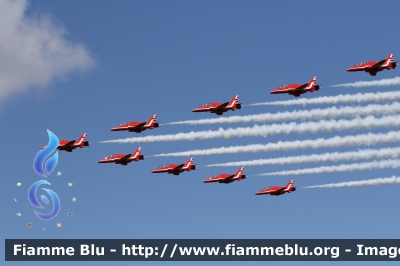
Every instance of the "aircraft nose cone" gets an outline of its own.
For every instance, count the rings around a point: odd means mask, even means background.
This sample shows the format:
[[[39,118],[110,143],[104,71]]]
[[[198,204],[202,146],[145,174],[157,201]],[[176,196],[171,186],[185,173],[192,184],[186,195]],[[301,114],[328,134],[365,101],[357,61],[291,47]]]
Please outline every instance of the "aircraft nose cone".
[[[262,193],[259,191],[254,194],[256,195],[260,195]]]
[[[111,128],[111,131],[117,131],[118,129],[118,127],[115,127]]]

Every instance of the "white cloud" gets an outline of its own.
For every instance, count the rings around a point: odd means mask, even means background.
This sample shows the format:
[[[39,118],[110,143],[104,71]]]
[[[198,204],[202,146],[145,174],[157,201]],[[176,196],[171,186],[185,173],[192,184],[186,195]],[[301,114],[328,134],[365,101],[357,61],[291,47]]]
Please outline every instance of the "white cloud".
[[[73,71],[79,71],[86,70],[96,64],[83,44],[70,42],[66,38],[67,32],[63,28],[55,24],[48,16],[27,16],[25,12],[28,6],[27,0],[0,0],[0,102],[14,94],[23,92],[31,88],[44,88],[55,79],[60,78]]]

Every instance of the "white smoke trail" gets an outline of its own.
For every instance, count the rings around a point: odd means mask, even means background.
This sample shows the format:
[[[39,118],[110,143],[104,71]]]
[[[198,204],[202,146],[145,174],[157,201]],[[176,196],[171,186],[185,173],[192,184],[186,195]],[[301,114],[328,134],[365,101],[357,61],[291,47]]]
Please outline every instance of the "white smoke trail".
[[[181,141],[188,140],[188,141],[221,138],[227,139],[233,137],[254,137],[261,136],[265,137],[269,135],[297,133],[299,134],[308,132],[311,133],[315,133],[321,131],[329,132],[333,130],[341,131],[345,130],[366,128],[396,126],[400,126],[400,115],[393,115],[380,118],[376,118],[372,115],[362,119],[358,117],[351,120],[323,120],[316,122],[293,123],[283,124],[259,125],[255,125],[252,127],[242,127],[225,129],[202,131],[172,134],[155,136],[137,137],[104,141],[99,142],[102,143],[138,143],[145,142],[149,143],[158,142]]]
[[[237,166],[251,166],[274,165],[294,164],[323,162],[332,161],[330,162],[345,161],[368,160],[374,158],[396,158],[400,156],[400,146],[395,148],[371,149],[365,149],[356,151],[342,152],[337,152],[320,154],[316,154],[296,156],[284,157],[268,159],[264,159],[245,161],[232,162],[206,165],[208,167],[214,167]]]
[[[334,96],[327,96],[315,98],[305,99],[307,98],[282,101],[268,102],[251,104],[248,106],[271,105],[289,106],[296,105],[301,105],[305,106],[308,104],[346,104],[354,102],[358,103],[369,102],[377,102],[394,101],[400,98],[400,91],[390,91],[388,92],[365,93],[349,94],[344,94],[346,95],[341,94]]]
[[[393,77],[395,78],[377,80],[373,81],[359,81],[352,83],[347,83],[343,84],[333,85],[330,87],[373,87],[380,86],[378,87],[385,86],[399,86],[400,84],[400,77]]]
[[[289,141],[280,141],[276,143],[259,144],[255,144],[240,146],[235,146],[205,149],[199,150],[201,149],[179,152],[158,154],[153,156],[167,157],[172,156],[176,157],[181,156],[194,156],[217,155],[228,154],[247,153],[266,152],[295,150],[306,149],[328,148],[346,146],[369,146],[381,143],[392,143],[400,141],[400,131],[391,131],[387,133],[372,133],[344,136],[337,136],[330,138],[324,138]]]
[[[354,187],[375,186],[385,185],[396,184],[400,184],[400,177],[392,176],[393,177],[382,178],[378,178],[366,180],[355,181],[351,181],[338,183],[334,183],[322,185],[318,185],[305,187],[303,188],[335,188]]]
[[[395,169],[396,168],[400,168],[400,160],[394,159],[390,159],[392,160],[387,160],[367,162],[361,163],[347,164],[343,164],[336,166],[324,166],[312,168],[294,170],[275,172],[260,174],[255,176],[283,176],[292,175],[313,174],[317,174],[338,172],[359,171],[377,169],[391,168]]]
[[[337,108],[336,106],[323,109],[299,110],[274,113],[268,113],[251,115],[241,116],[234,116],[214,118],[207,119],[191,120],[167,123],[171,125],[182,124],[196,125],[205,124],[241,123],[260,122],[269,122],[293,120],[299,119],[304,120],[311,119],[336,118],[342,116],[350,118],[362,115],[388,115],[398,113],[400,110],[400,103],[394,102],[395,103],[382,105],[378,104],[372,104],[365,106],[354,106],[356,107],[346,106]]]

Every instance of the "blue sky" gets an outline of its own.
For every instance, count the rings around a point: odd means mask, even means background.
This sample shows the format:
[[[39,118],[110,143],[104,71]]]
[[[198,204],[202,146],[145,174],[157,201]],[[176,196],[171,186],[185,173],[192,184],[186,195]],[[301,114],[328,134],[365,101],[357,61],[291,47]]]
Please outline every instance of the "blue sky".
[[[28,18],[44,16],[54,27],[38,23],[37,27],[53,32],[62,27],[66,31],[62,40],[70,44],[71,51],[42,67],[14,68],[17,78],[3,83],[0,113],[2,144],[0,165],[3,170],[1,201],[3,213],[1,233],[4,238],[319,238],[400,238],[400,233],[396,229],[399,215],[396,210],[398,186],[337,189],[300,189],[305,186],[391,176],[398,174],[396,169],[294,176],[257,176],[227,185],[201,183],[209,176],[220,173],[234,173],[238,167],[202,167],[207,164],[328,152],[358,150],[353,147],[194,157],[197,170],[179,175],[151,174],[151,170],[166,163],[184,163],[188,157],[146,157],[154,154],[234,145],[261,144],[283,140],[299,140],[373,132],[386,132],[396,128],[384,128],[257,137],[135,144],[100,144],[104,140],[254,125],[250,124],[210,125],[168,125],[143,133],[111,132],[110,128],[126,121],[145,121],[154,113],[160,123],[200,118],[215,118],[213,114],[190,112],[193,108],[208,102],[230,100],[235,94],[246,104],[295,98],[287,95],[269,95],[270,91],[285,83],[305,83],[316,75],[322,87],[318,92],[304,94],[300,98],[312,98],[348,93],[390,91],[399,87],[343,88],[329,85],[396,77],[399,70],[382,71],[374,78],[365,73],[346,73],[347,68],[361,61],[381,60],[391,53],[400,56],[398,31],[400,2],[392,1],[144,1],[72,1],[30,1],[25,13]],[[28,187],[40,178],[32,169],[33,160],[40,147],[48,143],[47,128],[61,139],[75,139],[87,131],[90,147],[76,150],[71,153],[59,152],[59,162],[55,170],[63,172],[60,178],[54,172],[48,180],[61,199],[61,214],[47,223],[38,219],[26,197]],[[109,154],[132,152],[140,145],[146,160],[126,166],[97,164],[98,160]],[[266,186],[286,184],[290,179],[295,179],[296,192],[278,197],[254,196],[255,192]],[[245,167],[247,175],[344,163],[339,162],[297,165]],[[315,106],[305,107],[248,106],[224,116],[309,109]],[[2,71],[8,71],[19,62],[24,62],[24,54],[15,48],[19,58],[0,65]],[[7,31],[7,19],[14,20],[11,16],[0,20],[2,34]],[[375,148],[397,146],[393,143],[376,145]],[[2,56],[9,53],[0,46]],[[6,9],[9,1],[0,1]],[[22,212],[22,217],[16,217],[15,212]],[[26,223],[33,223],[33,228],[27,228]],[[63,223],[62,228],[57,228],[55,223]],[[98,265],[94,261],[83,265]],[[4,255],[4,241],[0,246]],[[112,261],[102,265],[115,265]],[[41,81],[42,75],[50,78]],[[331,105],[316,106],[322,109]]]

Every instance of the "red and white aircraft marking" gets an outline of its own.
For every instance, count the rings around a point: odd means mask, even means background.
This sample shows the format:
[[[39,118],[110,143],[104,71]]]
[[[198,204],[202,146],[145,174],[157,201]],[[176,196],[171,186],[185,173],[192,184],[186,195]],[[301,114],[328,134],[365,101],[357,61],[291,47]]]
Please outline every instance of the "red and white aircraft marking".
[[[195,159],[191,158],[184,164],[173,164],[165,165],[161,166],[151,172],[154,173],[165,173],[177,175],[185,171],[189,171],[197,169],[193,163]]]
[[[139,133],[147,129],[153,130],[151,129],[156,128],[160,127],[159,126],[159,125],[156,121],[156,114],[153,114],[147,122],[136,122],[134,121],[130,122],[126,122],[119,125],[115,127],[111,128],[111,131],[126,131]]]
[[[116,154],[108,156],[97,162],[100,163],[111,163],[120,164],[125,166],[129,163],[133,161],[135,161],[144,160],[144,156],[141,153],[142,149],[143,148],[139,147],[131,154]]]
[[[354,66],[347,69],[348,72],[351,72],[364,71],[368,73],[372,76],[374,76],[379,72],[386,69],[388,70],[393,69],[395,69],[397,65],[397,62],[393,62],[394,60],[394,55],[390,54],[387,58],[378,62],[372,62],[374,61],[366,62],[362,62]]]
[[[209,112],[214,113],[218,115],[222,115],[223,113],[228,111],[231,110],[233,111],[237,109],[241,109],[241,104],[237,102],[239,101],[239,96],[237,95],[231,99],[231,101],[223,103],[218,102],[210,103],[205,104],[199,107],[192,110],[192,112]]]
[[[279,186],[267,187],[255,193],[255,195],[266,195],[268,194],[272,196],[278,196],[286,193],[290,193],[295,191],[297,189],[293,186],[294,182],[293,180],[290,180],[286,186]]]
[[[244,170],[244,167],[242,167],[234,174],[221,174],[215,175],[203,181],[203,183],[210,183],[215,182],[228,184],[237,180],[238,181],[239,181],[246,178],[246,175],[243,174]]]
[[[278,94],[287,93],[296,97],[299,97],[300,95],[305,93],[309,91],[312,92],[317,91],[320,89],[320,85],[317,84],[317,78],[315,75],[308,83],[304,84],[290,84],[284,85],[270,92],[270,94]]]
[[[87,133],[83,133],[77,140],[61,140],[57,148],[59,150],[64,150],[68,152],[72,152],[72,150],[79,147],[82,148],[85,146],[89,146],[89,142],[86,139]],[[48,145],[44,146],[40,149],[43,149]]]

